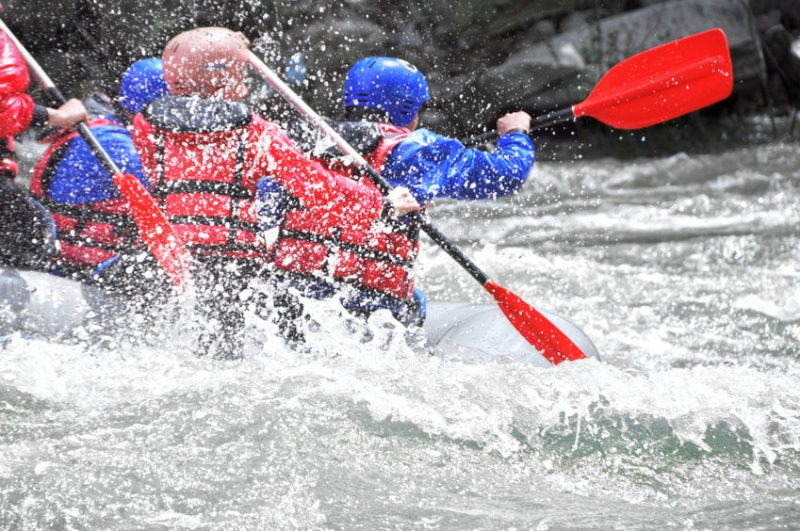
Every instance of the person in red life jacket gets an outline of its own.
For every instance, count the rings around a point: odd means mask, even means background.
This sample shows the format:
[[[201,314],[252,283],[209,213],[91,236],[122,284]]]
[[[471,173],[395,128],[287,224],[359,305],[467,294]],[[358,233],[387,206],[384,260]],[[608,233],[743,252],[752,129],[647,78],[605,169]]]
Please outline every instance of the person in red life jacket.
[[[418,69],[406,61],[389,57],[367,57],[355,63],[348,73],[344,86],[343,100],[347,122],[328,122],[394,187],[407,187],[422,206],[437,197],[467,200],[493,199],[519,192],[534,162],[534,147],[528,135],[531,117],[525,112],[510,113],[498,119],[497,128],[500,136],[494,153],[466,148],[458,141],[419,127],[419,109],[430,97],[426,79]],[[334,283],[307,272],[298,273],[291,262],[285,263],[280,252],[285,238],[296,238],[301,228],[294,223],[291,211],[281,224],[273,260],[274,267],[306,286],[306,292],[316,291],[324,296],[338,295],[347,309],[358,315],[367,316],[378,309],[387,308],[402,324],[421,324],[425,316],[425,296],[414,284],[413,271],[419,248],[419,228],[401,218],[374,227],[359,246],[350,246],[351,258],[349,275],[341,275],[341,282]],[[342,154],[335,148],[319,148],[315,132],[293,128],[298,144],[331,166],[352,173],[338,158]],[[276,204],[277,190],[265,190]],[[314,234],[308,234],[305,239],[310,245]],[[319,142],[319,146],[329,146],[331,142]]]
[[[132,219],[127,201],[120,193],[112,178],[83,139],[72,129],[64,128],[41,140],[50,144],[34,169],[31,190],[34,197],[50,210],[56,224],[59,252],[53,259],[54,271],[82,281],[92,281],[111,291],[135,287],[131,274],[110,274],[120,268],[108,268],[120,258],[120,253],[128,253],[140,243],[138,231]],[[149,183],[144,176],[140,161],[126,124],[146,103],[168,93],[160,58],[146,58],[133,63],[122,76],[119,97],[120,110],[106,94],[94,93],[83,101],[90,115],[89,127],[96,139],[123,172],[133,175],[147,187]]]
[[[72,99],[57,109],[36,105],[26,91],[29,85],[29,77],[27,67],[19,51],[10,36],[0,30],[0,264],[23,268],[42,269],[47,267],[51,255],[55,252],[53,223],[48,212],[39,204],[29,198],[23,190],[14,184],[18,169],[14,153],[14,137],[31,128],[47,126],[67,127],[87,118],[86,110],[80,101]]]
[[[133,136],[154,196],[159,200],[169,220],[193,256],[196,268],[195,279],[202,306],[210,321],[221,324],[221,335],[215,349],[225,357],[237,356],[238,331],[242,326],[242,315],[238,308],[238,295],[263,265],[264,253],[255,203],[257,182],[269,179],[280,184],[297,208],[311,218],[323,221],[329,232],[348,225],[364,231],[378,218],[383,209],[384,200],[378,191],[327,170],[324,166],[307,158],[277,125],[255,114],[241,101],[248,93],[245,83],[249,58],[249,43],[243,35],[224,28],[198,28],[178,35],[168,42],[163,54],[165,78],[171,93],[148,104],[134,120]],[[419,208],[406,189],[398,193],[395,200]]]

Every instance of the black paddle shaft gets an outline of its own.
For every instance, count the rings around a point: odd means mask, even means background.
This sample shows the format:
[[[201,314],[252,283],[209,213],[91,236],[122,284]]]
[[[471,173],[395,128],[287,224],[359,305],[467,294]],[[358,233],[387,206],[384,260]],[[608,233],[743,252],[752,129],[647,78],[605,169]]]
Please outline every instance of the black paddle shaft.
[[[88,145],[106,170],[112,175],[120,172],[120,170],[104,149],[85,122],[79,122],[73,126]],[[45,92],[54,102],[60,106],[68,101],[56,86],[52,85],[45,87]]]
[[[572,107],[556,111],[532,118],[531,123],[531,130],[541,129],[559,123],[575,119]],[[496,140],[499,136],[498,130],[494,130],[464,139],[461,143],[468,147]]]
[[[65,104],[67,100],[58,88],[34,58],[8,27],[2,19],[0,19],[0,29],[4,31],[14,43],[34,76],[37,80],[47,95],[59,106]],[[106,170],[112,175],[120,173],[119,169],[93,134],[85,122],[80,122],[73,126],[86,142]]]
[[[406,214],[412,223],[418,226],[435,242],[476,280],[484,286],[491,278],[486,274],[473,262],[452,242],[437,228],[425,219],[423,215],[418,211],[414,211]],[[392,189],[391,185],[373,168],[369,165],[365,165],[360,168],[366,175],[378,188],[384,195],[388,194]]]

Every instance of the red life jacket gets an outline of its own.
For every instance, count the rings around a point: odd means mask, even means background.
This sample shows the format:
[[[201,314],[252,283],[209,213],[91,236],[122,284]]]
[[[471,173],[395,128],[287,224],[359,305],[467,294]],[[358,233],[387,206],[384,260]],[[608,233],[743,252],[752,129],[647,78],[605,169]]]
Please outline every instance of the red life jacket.
[[[33,116],[34,110],[34,104],[32,99],[29,95],[24,93],[28,88],[29,80],[27,65],[13,41],[6,33],[0,30],[0,172],[9,174],[13,176],[17,175],[18,168],[13,156],[13,136],[21,133],[27,129]]]
[[[244,104],[235,102],[174,97],[163,97],[148,105],[134,123],[141,140],[143,130],[148,130],[151,146],[136,145],[142,154],[144,149],[153,149],[152,153],[142,156],[142,163],[150,181],[153,193],[181,239],[194,254],[232,258],[257,259],[263,256],[263,247],[257,236],[259,230],[255,205],[255,181],[246,175],[247,155],[250,150],[250,130],[252,114]]]
[[[397,220],[382,220],[373,224],[366,232],[334,226],[300,206],[289,210],[280,226],[278,237],[269,252],[268,259],[278,270],[315,281],[322,279],[344,283],[371,294],[376,293],[390,296],[402,301],[409,300],[413,295],[414,282],[412,274],[419,247],[419,228]],[[376,149],[365,157],[372,167],[380,171],[392,150],[411,132],[407,129],[386,124],[379,124],[383,136]],[[354,167],[327,162],[329,169],[353,176]],[[374,188],[373,184],[365,177],[359,179],[363,186]]]
[[[66,204],[49,199],[49,190],[53,176],[72,140],[79,134],[71,129],[63,129],[44,141],[51,143],[35,167],[31,183],[31,194],[50,211],[56,225],[59,253],[54,259],[58,267],[75,268],[93,268],[123,251],[140,245],[138,231],[131,217],[127,200],[122,196],[106,200],[76,204]],[[120,127],[120,123],[100,118],[89,121],[90,127],[109,125]]]

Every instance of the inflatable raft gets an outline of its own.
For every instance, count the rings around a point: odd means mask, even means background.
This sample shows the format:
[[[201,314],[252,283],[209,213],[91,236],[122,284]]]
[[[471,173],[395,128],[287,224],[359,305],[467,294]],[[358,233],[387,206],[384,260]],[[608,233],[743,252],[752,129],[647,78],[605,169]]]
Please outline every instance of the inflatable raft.
[[[117,326],[124,326],[125,307],[117,300],[95,287],[45,273],[0,267],[0,336],[7,336],[14,333],[57,340],[74,335],[89,337],[96,334],[112,334]],[[552,365],[516,331],[496,305],[463,303],[432,302],[428,304],[427,317],[424,328],[427,344],[435,355],[462,361],[482,361],[516,362],[541,367]],[[539,310],[577,345],[587,358],[599,358],[598,352],[587,336],[572,322],[556,314]]]
[[[114,324],[123,313],[123,306],[115,299],[97,288],[77,282],[46,273],[13,269],[0,266],[0,336],[4,337],[14,333],[39,337],[57,339],[73,335],[110,331]]]
[[[459,302],[433,302],[428,304],[427,316],[424,326],[427,344],[440,355],[450,359],[458,359],[466,361],[487,360],[502,362],[517,362],[539,367],[548,367],[553,365],[518,333],[496,304],[478,304]],[[587,358],[599,359],[599,353],[591,341],[574,323],[563,317],[545,310],[537,309],[568,337],[583,353]]]

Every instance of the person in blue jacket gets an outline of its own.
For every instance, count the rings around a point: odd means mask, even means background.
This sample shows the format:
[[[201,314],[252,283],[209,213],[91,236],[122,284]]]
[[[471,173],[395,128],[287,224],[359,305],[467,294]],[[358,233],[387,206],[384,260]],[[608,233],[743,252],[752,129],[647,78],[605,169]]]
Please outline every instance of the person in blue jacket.
[[[416,67],[403,60],[390,57],[367,57],[355,63],[349,71],[344,84],[343,99],[346,122],[328,122],[394,187],[406,187],[422,207],[434,198],[443,197],[461,200],[495,199],[520,192],[534,162],[534,145],[529,137],[531,116],[524,112],[513,112],[500,117],[497,122],[499,137],[493,153],[466,147],[459,141],[420,127],[420,108],[430,97],[426,78]],[[282,270],[279,260],[272,260],[273,276],[290,279],[292,287],[301,286],[300,293],[318,298],[338,295],[345,308],[358,315],[366,316],[381,308],[388,308],[398,320],[407,325],[421,324],[425,316],[425,298],[420,289],[414,287],[413,268],[418,252],[419,229],[405,218],[395,219],[390,215],[387,221],[377,225],[360,246],[347,245],[354,256],[349,276],[341,275],[334,279],[319,274],[299,275],[294,271]],[[263,219],[282,219],[274,248],[280,249],[281,240],[290,239],[295,247],[302,238],[302,227],[288,226],[286,212],[292,209],[280,200],[280,190],[261,188]],[[334,168],[347,172],[354,171],[339,158],[341,154],[307,127],[295,126],[294,136],[299,145]],[[331,248],[340,244],[335,240],[323,241]],[[309,239],[309,245],[319,245],[319,237]]]
[[[404,60],[388,57],[369,57],[359,61],[350,69],[344,85],[343,102],[348,122],[357,121],[391,125],[403,135],[402,128],[410,131],[399,141],[395,140],[383,166],[382,175],[393,187],[405,185],[422,205],[437,197],[465,200],[497,199],[520,191],[534,162],[534,145],[529,137],[531,116],[522,111],[506,114],[497,120],[499,136],[495,151],[491,153],[476,149],[468,149],[459,141],[420,127],[420,109],[430,98],[427,83],[423,74],[414,66]],[[388,132],[384,125],[381,137],[390,139],[395,132]]]
[[[53,270],[80,280],[89,280],[118,259],[121,253],[128,251],[137,239],[137,230],[129,211],[126,199],[122,197],[112,178],[83,139],[70,129],[60,129],[43,141],[51,144],[35,167],[30,191],[52,214],[55,221],[59,250],[54,260]],[[133,63],[122,76],[119,97],[120,110],[106,94],[96,92],[83,100],[89,116],[90,129],[100,144],[123,172],[134,176],[147,187],[149,186],[126,124],[147,103],[168,92],[160,59],[148,58]]]

